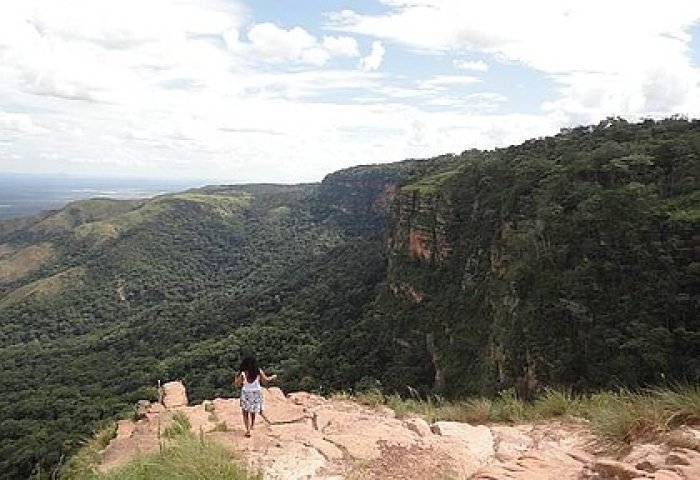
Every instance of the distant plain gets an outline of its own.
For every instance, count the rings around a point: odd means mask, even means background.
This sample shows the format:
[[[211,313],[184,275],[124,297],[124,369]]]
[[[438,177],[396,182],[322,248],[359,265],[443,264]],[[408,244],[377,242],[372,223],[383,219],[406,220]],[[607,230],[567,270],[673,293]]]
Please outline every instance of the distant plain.
[[[136,178],[115,178],[61,175],[38,175],[1,173],[0,178],[0,220],[32,215],[42,211],[60,208],[72,201],[97,197],[121,199],[147,198],[166,193],[179,191],[198,186],[202,186],[204,182],[181,180],[140,179]]]

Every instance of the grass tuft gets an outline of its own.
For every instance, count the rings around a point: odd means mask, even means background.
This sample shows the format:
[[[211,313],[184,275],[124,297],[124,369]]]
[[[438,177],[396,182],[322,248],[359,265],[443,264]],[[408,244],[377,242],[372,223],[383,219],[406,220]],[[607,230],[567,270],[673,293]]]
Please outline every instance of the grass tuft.
[[[602,392],[589,395],[575,395],[569,390],[547,388],[532,402],[521,401],[512,389],[503,391],[493,399],[476,398],[460,401],[448,401],[438,396],[402,398],[398,395],[385,395],[376,388],[353,396],[345,392],[341,398],[352,399],[370,406],[386,405],[394,410],[399,417],[418,414],[428,422],[445,421],[456,421],[474,424],[503,423],[519,423],[529,421],[544,421],[557,418],[584,419],[590,421],[591,429],[603,445],[614,451],[620,451],[635,442],[656,441],[666,441],[674,430],[683,425],[700,425],[700,386],[677,386],[635,393],[626,390]],[[689,440],[678,437],[676,441],[689,445]]]
[[[581,407],[581,403],[580,399],[574,396],[570,391],[547,388],[542,395],[535,400],[530,407],[530,418],[545,419],[567,416],[575,416],[580,414]]]
[[[96,478],[97,474],[96,466],[101,462],[100,454],[107,446],[111,440],[116,434],[117,426],[116,422],[110,422],[106,427],[96,432],[93,437],[86,441],[82,448],[67,461],[61,468],[59,474],[59,478],[66,480],[84,480]]]
[[[171,422],[165,429],[163,433],[164,437],[172,439],[175,438],[188,435],[191,430],[191,424],[188,417],[184,413],[180,412],[176,412],[173,416]]]
[[[653,395],[662,409],[667,413],[667,427],[674,428],[683,425],[696,425],[700,424],[700,387],[696,386],[677,386],[672,389],[658,389],[653,391]]]
[[[233,456],[222,445],[212,442],[202,442],[190,435],[185,435],[178,438],[176,442],[159,454],[143,457],[120,469],[102,476],[97,480],[193,480],[197,479],[216,480],[262,480],[262,475],[250,471],[239,464]]]
[[[653,441],[659,439],[665,430],[665,419],[664,414],[653,397],[622,391],[617,395],[617,401],[607,401],[601,404],[593,404],[585,414],[590,417],[592,430],[604,445],[613,450],[618,450],[637,442]]]

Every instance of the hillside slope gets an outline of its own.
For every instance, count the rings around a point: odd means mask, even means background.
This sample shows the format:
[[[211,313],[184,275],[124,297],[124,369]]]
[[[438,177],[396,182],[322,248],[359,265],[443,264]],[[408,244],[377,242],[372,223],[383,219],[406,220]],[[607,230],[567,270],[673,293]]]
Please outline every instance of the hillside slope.
[[[101,421],[125,411],[139,398],[154,398],[152,386],[161,378],[183,378],[194,401],[231,394],[231,375],[242,351],[254,348],[266,368],[282,373],[283,388],[322,391],[381,387],[387,391],[437,393],[453,397],[515,389],[527,399],[545,385],[562,385],[581,391],[625,385],[634,388],[671,381],[698,382],[700,373],[700,123],[673,119],[632,124],[616,119],[492,152],[470,151],[429,160],[353,168],[331,174],[319,185],[210,187],[138,201],[88,200],[28,219],[0,222],[0,476],[24,479],[34,471],[47,472]]]

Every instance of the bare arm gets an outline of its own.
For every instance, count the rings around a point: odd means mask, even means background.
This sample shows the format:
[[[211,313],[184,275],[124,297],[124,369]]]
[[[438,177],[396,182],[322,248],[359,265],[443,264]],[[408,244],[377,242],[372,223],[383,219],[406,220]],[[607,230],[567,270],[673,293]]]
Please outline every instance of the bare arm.
[[[236,374],[234,378],[234,383],[237,387],[241,387],[243,385],[244,379],[244,374],[241,372],[240,372]]]
[[[267,384],[268,383],[276,380],[277,379],[277,375],[274,375],[268,376],[263,372],[265,371],[260,370],[260,376],[262,381]]]

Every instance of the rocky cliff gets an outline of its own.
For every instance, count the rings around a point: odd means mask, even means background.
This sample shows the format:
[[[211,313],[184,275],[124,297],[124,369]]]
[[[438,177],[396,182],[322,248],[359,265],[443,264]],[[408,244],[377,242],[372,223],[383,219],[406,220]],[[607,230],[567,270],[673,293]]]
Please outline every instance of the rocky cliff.
[[[375,304],[374,313],[391,335],[391,356],[396,369],[412,365],[431,369],[431,389],[449,394],[492,393],[514,387],[522,397],[532,398],[542,385],[569,385],[578,390],[656,384],[662,378],[696,381],[700,376],[700,368],[689,374],[684,365],[697,365],[688,355],[697,327],[700,284],[698,246],[698,176],[695,133],[698,124],[666,122],[635,125],[612,121],[584,131],[573,131],[493,152],[469,152],[430,163],[412,162],[352,169],[329,176],[321,185],[322,199],[335,209],[337,219],[381,239],[387,267],[383,293]]]
[[[385,407],[370,408],[347,399],[322,397],[302,392],[285,395],[277,388],[265,389],[265,418],[256,427],[251,438],[245,438],[237,398],[219,398],[188,407],[184,387],[177,382],[165,385],[163,403],[141,404],[141,417],[138,421],[120,420],[115,436],[101,454],[100,471],[116,470],[140,455],[157,452],[171,441],[165,434],[178,415],[187,417],[193,435],[222,444],[263,474],[265,479],[341,479],[345,478],[392,479],[551,480],[625,479],[688,480],[700,478],[700,455],[697,451],[654,444],[637,444],[625,456],[613,458],[597,450],[586,424],[577,421],[514,425],[472,425],[456,422],[437,422],[431,425],[419,417],[398,417],[394,411]],[[688,429],[686,433],[700,439],[700,431]]]

